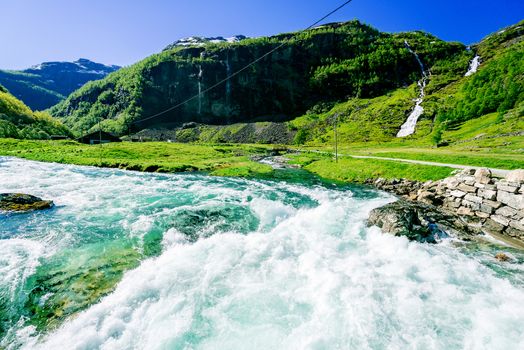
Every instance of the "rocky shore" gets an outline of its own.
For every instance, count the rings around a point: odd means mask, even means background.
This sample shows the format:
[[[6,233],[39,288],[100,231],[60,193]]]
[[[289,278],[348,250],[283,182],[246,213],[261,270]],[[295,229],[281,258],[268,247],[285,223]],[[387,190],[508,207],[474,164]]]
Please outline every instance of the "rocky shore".
[[[384,231],[398,235],[406,235],[403,228],[412,226],[416,227],[411,231],[417,231],[419,226],[425,227],[421,235],[414,234],[410,238],[422,241],[427,241],[431,231],[428,227],[432,224],[443,227],[446,232],[453,231],[462,238],[467,237],[472,234],[479,234],[483,233],[522,244],[524,240],[524,170],[516,170],[511,172],[504,178],[495,178],[488,169],[467,169],[451,177],[438,181],[429,181],[424,183],[402,179],[387,180],[383,179],[369,180],[367,184],[399,196],[404,199],[398,205],[380,208],[371,214],[369,223],[382,227]]]

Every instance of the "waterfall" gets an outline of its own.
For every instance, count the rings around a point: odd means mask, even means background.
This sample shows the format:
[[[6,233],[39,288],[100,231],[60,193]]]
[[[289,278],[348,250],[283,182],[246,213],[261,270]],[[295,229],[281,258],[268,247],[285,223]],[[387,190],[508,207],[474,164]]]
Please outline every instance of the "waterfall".
[[[204,71],[203,73],[202,63],[200,63],[199,68],[199,72],[197,82],[198,80],[198,114],[201,114],[202,110],[202,83],[203,77]],[[199,55],[202,61],[205,55],[205,51],[204,51]]]
[[[418,81],[417,85],[418,84],[420,91],[419,97],[415,101],[416,103],[414,108],[407,120],[401,127],[400,131],[398,132],[397,137],[405,137],[410,135],[414,133],[417,122],[419,118],[423,113],[424,109],[421,105],[424,99],[425,95],[425,88],[429,79],[429,77],[423,64],[420,58],[416,52],[412,50],[412,49],[407,41],[405,41],[405,45],[408,50],[413,54],[420,66],[422,77],[422,79]]]
[[[476,55],[473,59],[470,64],[469,69],[466,73],[465,76],[470,76],[477,72],[478,69],[480,65],[481,61],[480,59],[481,59],[479,55]]]
[[[229,104],[231,93],[231,81],[228,79],[226,82],[226,104]],[[226,62],[226,74],[227,78],[229,78],[231,74],[231,69],[229,59],[229,52],[227,53]]]

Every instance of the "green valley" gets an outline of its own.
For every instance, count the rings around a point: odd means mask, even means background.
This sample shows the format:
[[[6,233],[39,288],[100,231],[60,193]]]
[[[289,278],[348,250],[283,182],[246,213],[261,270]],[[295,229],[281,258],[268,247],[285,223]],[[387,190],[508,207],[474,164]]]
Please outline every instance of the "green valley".
[[[112,73],[104,79],[88,83],[49,110],[50,114],[70,129],[75,136],[101,129],[123,136],[123,140],[165,141],[194,144],[188,146],[159,143],[136,145],[113,145],[94,150],[73,143],[47,144],[7,141],[2,143],[2,154],[41,160],[112,166],[142,170],[179,171],[184,169],[214,171],[224,166],[217,163],[212,167],[214,148],[225,146],[231,153],[236,144],[282,145],[303,150],[332,151],[336,124],[339,150],[342,155],[366,155],[508,169],[524,168],[524,31],[522,22],[490,35],[471,48],[456,42],[445,42],[425,32],[383,33],[358,21],[323,25],[306,31],[261,38],[214,42],[210,41],[170,45],[163,51],[135,64]],[[362,181],[364,176],[393,178],[414,175],[415,165],[402,164],[403,171],[389,161],[354,160],[343,159],[345,167],[369,168],[370,163],[379,168],[362,173],[327,176],[339,180]],[[32,131],[26,124],[17,127],[11,118],[4,117],[3,137],[46,139],[52,134],[67,134],[66,128],[48,117],[43,118],[61,130]],[[411,136],[397,137],[400,128],[412,114],[421,93],[420,105],[423,109]],[[298,162],[313,171],[330,158],[313,153],[305,153]],[[202,160],[209,156],[210,163],[182,156],[177,160],[172,159],[175,148],[197,151]],[[247,171],[224,171],[228,174],[251,175],[251,167],[260,167],[247,159],[250,151],[233,161],[247,164]],[[220,82],[252,61],[279,46],[278,50],[226,81]],[[441,168],[432,175],[424,173],[411,177],[423,180],[449,175],[449,169]],[[130,161],[113,155],[112,150],[136,152]],[[167,161],[156,156],[164,148],[171,160]],[[235,146],[241,151],[257,146]],[[43,114],[31,114],[42,123]],[[477,65],[472,72],[471,65],[476,61]]]

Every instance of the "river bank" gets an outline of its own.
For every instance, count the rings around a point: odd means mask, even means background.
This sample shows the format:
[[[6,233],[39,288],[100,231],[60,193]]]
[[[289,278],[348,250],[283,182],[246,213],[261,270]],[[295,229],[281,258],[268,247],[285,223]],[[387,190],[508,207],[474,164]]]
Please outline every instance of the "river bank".
[[[85,145],[70,141],[34,141],[7,139],[0,139],[0,156],[10,156],[39,161],[92,166],[161,173],[191,172],[200,171],[219,176],[260,177],[271,176],[273,171],[272,166],[254,161],[251,157],[272,155],[288,152],[287,146],[222,144],[209,145],[199,144],[183,144],[163,142],[141,143],[124,142],[94,146]],[[327,180],[350,183],[363,183],[370,178],[409,178],[420,181],[435,180],[447,177],[454,170],[446,167],[427,166],[414,164],[399,164],[388,161],[357,159],[342,159],[336,164],[329,155],[306,153],[290,154],[291,162]]]
[[[475,225],[485,225],[484,233],[506,236],[510,241],[515,240],[522,241],[520,209],[506,204],[493,204],[496,194],[490,193],[489,199],[476,196],[478,188],[487,186],[491,188],[493,184],[478,184],[473,193],[464,193],[468,198],[462,207],[455,196],[443,205],[447,196],[458,193],[452,188],[443,191],[437,184],[453,174],[453,168],[394,162],[389,160],[341,158],[337,163],[327,154],[291,152],[284,147],[253,145],[196,145],[165,143],[126,143],[89,146],[67,141],[58,142],[7,140],[0,140],[0,155],[9,155],[34,160],[159,173],[200,172],[216,176],[226,176],[294,182],[319,182],[344,184],[353,183],[370,185],[383,190],[444,209],[453,214],[464,216]],[[506,193],[505,198],[514,194],[521,195],[518,183],[513,193]],[[285,154],[285,158],[274,157],[280,154]],[[436,190],[440,191],[434,200]],[[296,171],[299,167],[303,172]],[[470,186],[464,182],[463,186]]]

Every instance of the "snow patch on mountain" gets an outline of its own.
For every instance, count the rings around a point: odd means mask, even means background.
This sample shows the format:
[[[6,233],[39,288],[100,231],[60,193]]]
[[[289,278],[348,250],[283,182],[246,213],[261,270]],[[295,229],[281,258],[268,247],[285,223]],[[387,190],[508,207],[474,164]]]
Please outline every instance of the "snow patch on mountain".
[[[121,67],[114,65],[106,65],[94,62],[83,58],[77,60],[72,62],[59,62],[61,61],[46,62],[33,66],[23,71],[27,73],[35,73],[41,75],[61,73],[73,73],[97,75],[103,77],[119,69]]]
[[[243,35],[237,35],[230,37],[221,37],[223,36],[215,37],[206,37],[192,36],[187,38],[183,38],[166,47],[165,51],[166,50],[172,49],[176,47],[201,47],[211,43],[215,44],[226,43],[236,43],[241,41],[247,39],[247,37]]]

